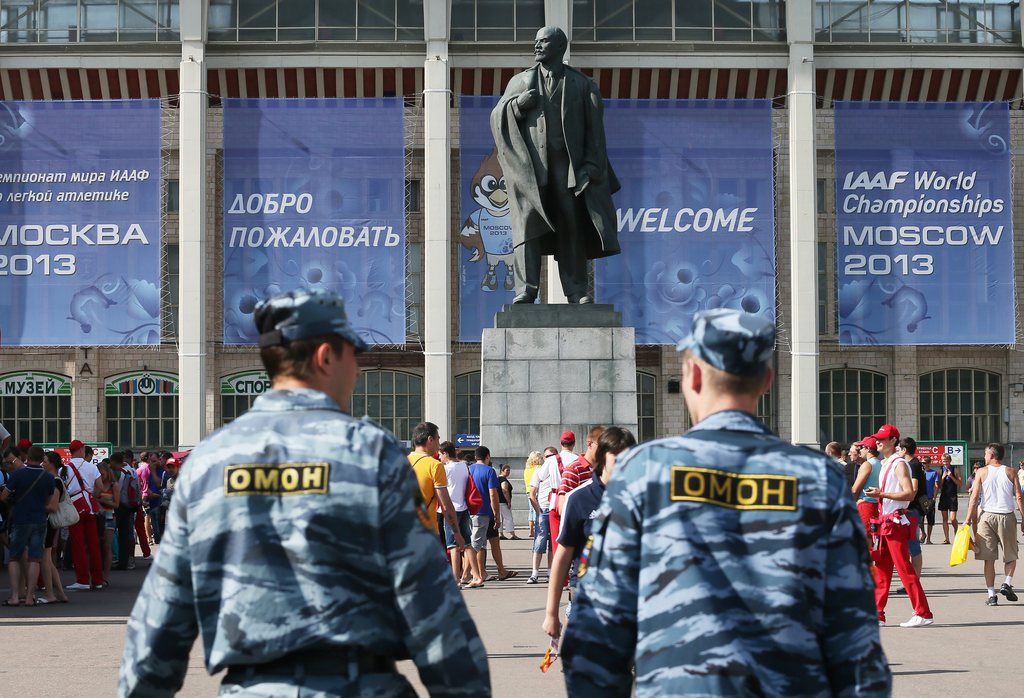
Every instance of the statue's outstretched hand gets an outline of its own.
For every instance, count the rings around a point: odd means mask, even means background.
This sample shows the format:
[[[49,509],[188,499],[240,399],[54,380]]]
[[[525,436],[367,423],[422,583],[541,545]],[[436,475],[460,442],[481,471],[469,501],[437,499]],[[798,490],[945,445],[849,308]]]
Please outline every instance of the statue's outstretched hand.
[[[530,89],[525,92],[518,95],[517,100],[517,105],[520,111],[527,111],[533,109],[537,104],[537,91],[534,89]]]

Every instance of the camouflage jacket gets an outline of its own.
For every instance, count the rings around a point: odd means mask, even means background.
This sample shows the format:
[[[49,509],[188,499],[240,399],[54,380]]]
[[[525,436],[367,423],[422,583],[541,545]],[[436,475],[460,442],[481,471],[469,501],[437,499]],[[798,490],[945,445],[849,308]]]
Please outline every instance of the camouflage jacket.
[[[711,415],[682,436],[655,441],[635,448],[619,461],[601,505],[580,582],[581,592],[568,625],[562,649],[568,693],[581,696],[630,696],[630,664],[635,660],[636,696],[764,695],[769,696],[881,696],[891,692],[891,678],[880,643],[864,531],[840,468],[825,454],[782,442],[746,412],[724,411]]]
[[[307,648],[321,650],[332,646],[355,647],[396,659],[413,658],[425,685],[434,696],[490,696],[490,681],[485,650],[453,579],[436,537],[420,523],[414,508],[415,478],[395,438],[378,426],[349,417],[326,394],[312,390],[283,390],[262,395],[245,415],[208,437],[193,451],[178,479],[159,553],[131,613],[120,676],[120,695],[171,696],[183,683],[189,652],[197,633],[201,635],[207,670],[212,674],[230,666],[261,664]]]

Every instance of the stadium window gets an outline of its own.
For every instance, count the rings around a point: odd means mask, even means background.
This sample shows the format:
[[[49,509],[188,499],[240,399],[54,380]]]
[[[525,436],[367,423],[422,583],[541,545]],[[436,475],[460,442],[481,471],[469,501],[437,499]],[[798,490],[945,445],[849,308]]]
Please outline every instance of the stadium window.
[[[879,426],[887,422],[886,396],[887,379],[885,375],[870,371],[854,369],[833,369],[819,372],[819,401],[821,438],[823,443],[830,441],[849,443],[876,431]]]
[[[919,379],[920,440],[939,440],[948,439],[963,440],[973,444],[982,444],[1000,440],[1001,396],[1001,378],[998,374],[976,369],[953,368],[922,374]]]
[[[104,385],[107,438],[115,447],[128,447],[136,449],[177,447],[178,441],[178,377],[168,373],[152,371],[143,371],[121,374],[107,379]]]
[[[481,375],[480,371],[476,371],[460,375],[455,377],[455,434],[480,435],[480,408],[481,392],[480,385]]]
[[[362,373],[354,390],[349,411],[355,417],[367,416],[379,423],[403,440],[411,439],[412,428],[423,419],[423,380],[421,376],[404,372],[387,370],[369,370]]]
[[[636,435],[638,442],[644,442],[656,438],[657,410],[656,377],[649,373],[637,371],[636,376],[638,431]]]
[[[53,373],[34,371],[21,371],[0,375],[0,421],[14,437],[12,444],[25,437],[36,443],[68,443],[71,438],[71,395],[72,385],[70,377]]]

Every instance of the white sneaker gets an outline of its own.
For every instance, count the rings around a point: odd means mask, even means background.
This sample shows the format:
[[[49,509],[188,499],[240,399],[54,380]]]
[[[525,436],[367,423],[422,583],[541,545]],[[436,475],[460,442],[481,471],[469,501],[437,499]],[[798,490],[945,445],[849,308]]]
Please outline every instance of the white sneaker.
[[[934,623],[934,619],[926,619],[915,614],[911,619],[906,622],[900,624],[900,627],[908,628],[917,627],[922,627],[930,625]]]
[[[885,621],[881,620],[878,621],[878,626],[881,627],[885,626]]]
[[[92,587],[88,584],[82,584],[77,582],[66,586],[64,588],[69,591],[90,590]]]

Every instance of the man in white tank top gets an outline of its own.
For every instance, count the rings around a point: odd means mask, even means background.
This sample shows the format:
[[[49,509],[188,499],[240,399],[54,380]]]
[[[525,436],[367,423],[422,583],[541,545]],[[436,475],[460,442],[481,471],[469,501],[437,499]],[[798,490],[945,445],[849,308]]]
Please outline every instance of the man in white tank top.
[[[984,561],[984,573],[988,594],[987,605],[998,606],[998,598],[995,587],[995,561],[1001,547],[1004,566],[1005,580],[998,592],[1011,601],[1017,601],[1018,597],[1013,590],[1012,581],[1018,555],[1017,530],[1014,503],[1024,516],[1024,497],[1018,487],[1012,469],[1002,464],[1004,445],[993,443],[987,446],[985,452],[986,467],[978,470],[970,496],[966,525],[975,525],[975,559]],[[979,519],[978,514],[979,502],[983,511]],[[1024,521],[1020,528],[1024,533]]]
[[[885,625],[885,613],[894,566],[914,608],[914,615],[906,623],[900,623],[901,627],[918,627],[930,625],[934,622],[926,597],[917,574],[910,562],[909,545],[910,536],[916,535],[916,527],[912,527],[904,511],[915,495],[909,464],[895,451],[900,439],[900,433],[894,425],[882,425],[874,436],[879,453],[883,456],[878,487],[865,488],[864,495],[878,499],[880,524],[879,534],[880,542],[879,549],[873,553],[876,564],[875,572],[876,584],[875,600],[880,625]]]

